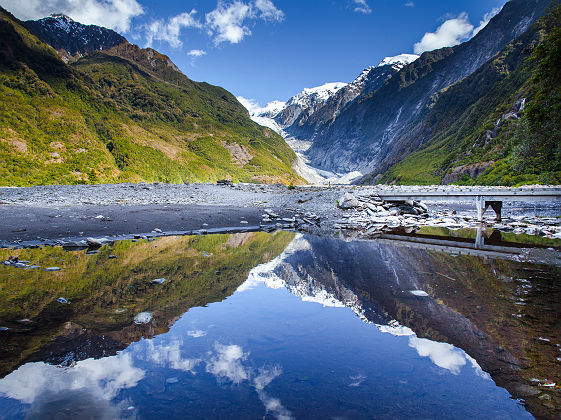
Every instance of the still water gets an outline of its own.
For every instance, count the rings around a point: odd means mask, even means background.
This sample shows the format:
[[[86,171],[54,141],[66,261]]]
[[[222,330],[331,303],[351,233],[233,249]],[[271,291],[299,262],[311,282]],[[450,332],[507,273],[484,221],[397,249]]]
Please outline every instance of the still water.
[[[533,418],[556,418],[560,415],[561,341],[561,269],[556,265],[517,263],[502,245],[503,257],[496,248],[490,259],[480,249],[476,255],[462,255],[448,247],[412,247],[395,240],[349,242],[284,232],[184,237],[163,237],[153,241],[122,241],[92,253],[51,248],[24,250],[0,250],[2,261],[13,255],[40,268],[0,267],[0,418],[264,418]],[[44,271],[49,267],[59,267],[61,271]]]

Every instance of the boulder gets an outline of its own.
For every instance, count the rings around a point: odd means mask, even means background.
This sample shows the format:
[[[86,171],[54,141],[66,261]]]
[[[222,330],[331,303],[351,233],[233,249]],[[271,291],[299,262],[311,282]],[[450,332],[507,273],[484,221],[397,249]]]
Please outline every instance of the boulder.
[[[359,207],[360,203],[356,197],[349,193],[346,193],[340,197],[338,201],[338,207],[342,209],[350,209],[354,208]]]

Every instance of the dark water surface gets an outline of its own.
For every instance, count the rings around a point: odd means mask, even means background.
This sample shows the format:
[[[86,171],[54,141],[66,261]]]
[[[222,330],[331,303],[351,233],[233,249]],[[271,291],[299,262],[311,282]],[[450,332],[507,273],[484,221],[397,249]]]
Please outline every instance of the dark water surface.
[[[314,237],[285,232],[160,238],[154,241],[122,241],[103,248],[96,254],[52,248],[0,251],[1,261],[14,254],[41,267],[27,269],[0,265],[0,418],[286,418],[495,418],[558,418],[561,414],[561,270],[557,264],[531,264],[514,261],[504,241],[490,250],[481,246],[462,255],[457,236],[451,245],[434,243],[437,232],[431,230],[429,243],[400,241],[394,237],[366,242]],[[48,267],[60,267],[61,271],[44,271]],[[58,303],[60,296],[70,303]]]

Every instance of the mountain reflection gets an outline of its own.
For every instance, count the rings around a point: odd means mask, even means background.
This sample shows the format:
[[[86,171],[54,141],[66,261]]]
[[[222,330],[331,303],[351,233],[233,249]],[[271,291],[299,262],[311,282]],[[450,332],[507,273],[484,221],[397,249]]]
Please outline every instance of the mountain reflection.
[[[538,417],[559,417],[559,390],[545,385],[561,380],[559,361],[561,291],[559,267],[518,262],[495,253],[486,257],[481,247],[474,256],[447,252],[431,238],[430,248],[408,246],[396,240],[350,241],[281,232],[181,237],[161,237],[156,240],[124,241],[103,247],[98,254],[54,248],[0,251],[2,261],[12,254],[43,268],[30,270],[0,266],[0,325],[8,329],[0,331],[0,397],[11,404],[13,417],[85,416],[96,418],[150,417],[164,409],[183,417],[179,401],[190,404],[192,417],[213,415],[228,416],[236,400],[237,416],[254,417],[264,406],[267,417],[290,418],[304,415],[292,398],[307,389],[312,407],[326,407],[331,401],[320,400],[327,390],[341,396],[346,413],[379,414],[368,398],[353,402],[360,392],[387,392],[387,375],[402,372],[397,383],[414,393],[418,382],[439,380],[438,386],[455,383],[472,393],[469,398],[482,398],[469,386],[488,390],[487,401],[473,410],[495,409],[493,381],[516,398],[523,398],[528,411]],[[351,343],[333,342],[340,331],[331,327],[328,320],[340,320],[336,314],[346,313],[353,323],[377,334],[371,338],[368,357],[387,357],[386,363],[397,364],[387,371],[357,354],[364,345],[360,337]],[[392,416],[411,415],[421,401],[402,406],[398,387],[383,403],[395,410]],[[317,314],[309,308],[321,308],[328,323],[310,323],[303,314]],[[391,342],[401,359],[375,352]],[[323,338],[324,358],[312,347],[316,335]],[[145,324],[134,323],[135,316],[145,311],[153,317]],[[62,271],[46,272],[44,267],[59,266]],[[314,373],[301,374],[312,365]],[[59,296],[71,303],[58,303]],[[426,400],[436,397],[427,391]]]
[[[454,254],[405,246],[398,241],[360,241],[346,242],[341,240],[298,235],[279,257],[252,270],[247,280],[237,291],[244,291],[261,282],[272,288],[284,287],[303,300],[333,307],[347,306],[364,321],[376,324],[380,331],[399,336],[410,336],[409,345],[423,357],[429,357],[434,364],[456,375],[465,364],[471,365],[480,376],[485,377],[489,374],[498,385],[507,389],[514,397],[524,399],[528,410],[539,417],[557,417],[560,413],[561,399],[556,389],[542,385],[561,380],[559,344],[561,340],[561,286],[558,282],[561,272],[559,267],[517,262],[499,255],[500,259]],[[448,248],[447,241],[442,240],[440,248]]]

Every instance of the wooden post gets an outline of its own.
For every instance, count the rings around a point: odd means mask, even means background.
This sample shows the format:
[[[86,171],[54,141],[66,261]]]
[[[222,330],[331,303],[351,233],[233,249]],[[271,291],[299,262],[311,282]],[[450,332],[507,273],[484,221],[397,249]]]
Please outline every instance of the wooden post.
[[[487,209],[488,205],[485,201],[485,198],[482,196],[477,196],[476,200],[477,214],[477,218],[479,222],[483,222],[483,215]]]

